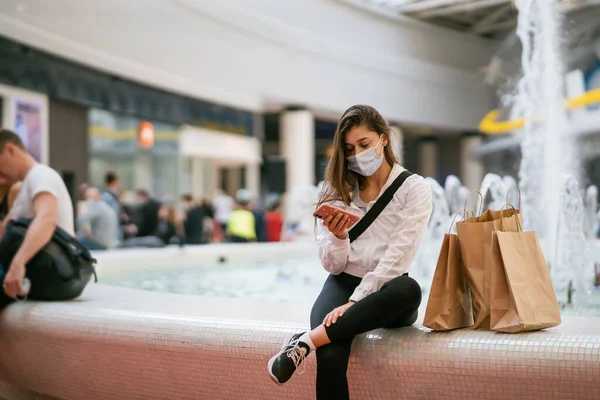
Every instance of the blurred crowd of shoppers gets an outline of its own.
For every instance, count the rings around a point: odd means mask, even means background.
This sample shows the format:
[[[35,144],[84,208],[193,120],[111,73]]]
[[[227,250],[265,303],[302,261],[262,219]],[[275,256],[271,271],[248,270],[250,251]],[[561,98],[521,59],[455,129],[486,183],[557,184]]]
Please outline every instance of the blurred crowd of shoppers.
[[[78,214],[76,224],[78,240],[91,250],[101,250],[122,247],[163,247],[170,244],[177,244],[181,246],[223,242],[277,242],[281,240],[284,224],[279,199],[270,200],[266,213],[250,192],[244,189],[239,189],[234,198],[220,191],[213,199],[208,198],[196,199],[190,194],[182,195],[178,202],[173,200],[161,201],[154,198],[144,189],[135,190],[135,202],[123,202],[119,178],[115,172],[108,172],[105,176],[105,186],[101,188],[90,187],[84,184],[81,188],[82,200],[78,206]]]

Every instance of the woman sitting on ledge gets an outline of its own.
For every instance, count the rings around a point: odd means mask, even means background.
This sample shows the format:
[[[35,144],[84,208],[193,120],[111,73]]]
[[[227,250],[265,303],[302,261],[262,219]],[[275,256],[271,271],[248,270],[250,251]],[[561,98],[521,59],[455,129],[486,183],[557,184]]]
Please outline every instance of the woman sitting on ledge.
[[[412,325],[416,320],[421,298],[421,289],[418,283],[407,275],[427,226],[432,210],[431,188],[422,177],[407,172],[397,161],[390,146],[390,128],[381,115],[371,106],[358,105],[350,108],[341,116],[333,142],[333,154],[328,165],[323,189],[320,194],[318,204],[330,204],[363,217],[392,183],[401,176],[406,179],[381,213],[363,233],[351,243],[348,232],[349,225],[347,217],[340,213],[318,221],[317,238],[321,263],[330,274],[311,311],[311,331],[285,337],[282,350],[268,362],[269,375],[278,385],[287,382],[296,370],[304,371],[301,364],[309,353],[316,350],[317,362],[317,400],[349,399],[348,381],[346,376],[352,341],[356,335],[381,327],[394,328]]]

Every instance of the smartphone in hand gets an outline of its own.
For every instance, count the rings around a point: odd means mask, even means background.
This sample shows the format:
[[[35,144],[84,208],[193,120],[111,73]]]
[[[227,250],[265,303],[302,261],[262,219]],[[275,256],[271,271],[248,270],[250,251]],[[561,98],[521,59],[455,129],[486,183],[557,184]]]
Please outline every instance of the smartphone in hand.
[[[330,216],[334,216],[340,213],[346,216],[348,216],[350,225],[351,226],[355,224],[360,220],[359,216],[350,212],[334,206],[327,204],[322,204],[313,214],[313,216],[323,220]]]

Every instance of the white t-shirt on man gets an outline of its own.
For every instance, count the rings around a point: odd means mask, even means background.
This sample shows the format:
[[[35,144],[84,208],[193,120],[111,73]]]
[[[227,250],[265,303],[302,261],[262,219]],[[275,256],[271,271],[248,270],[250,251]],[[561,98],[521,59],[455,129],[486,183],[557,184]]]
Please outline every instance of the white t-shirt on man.
[[[213,200],[213,207],[215,214],[214,216],[217,221],[222,224],[226,223],[229,221],[233,208],[235,204],[234,200],[230,196],[224,195],[218,195]]]
[[[35,212],[33,200],[38,194],[46,192],[52,195],[56,198],[58,206],[58,226],[70,234],[74,236],[74,211],[71,199],[65,184],[60,175],[54,169],[42,164],[36,164],[28,173],[22,183],[20,191],[13,204],[10,214],[12,219],[25,218],[35,218]]]

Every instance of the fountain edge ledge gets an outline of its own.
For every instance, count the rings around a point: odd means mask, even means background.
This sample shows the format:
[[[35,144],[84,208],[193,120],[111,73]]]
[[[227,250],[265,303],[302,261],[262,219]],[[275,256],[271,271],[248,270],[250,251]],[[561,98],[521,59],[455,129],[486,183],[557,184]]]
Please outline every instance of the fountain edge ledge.
[[[0,395],[7,399],[162,399],[166,398],[187,399],[307,399],[314,398],[315,356],[309,355],[305,373],[294,377],[285,386],[277,386],[268,378],[266,362],[280,348],[282,337],[289,332],[297,332],[307,328],[308,315],[302,306],[254,300],[215,298],[148,292],[102,285],[90,285],[81,298],[73,302],[53,303],[31,302],[11,305],[0,316]],[[466,330],[435,334],[420,326],[394,330],[380,329],[358,336],[354,341],[348,373],[352,398],[367,399],[396,398],[466,399],[497,398],[600,398],[600,318],[567,317],[560,327],[540,332],[513,335]]]

